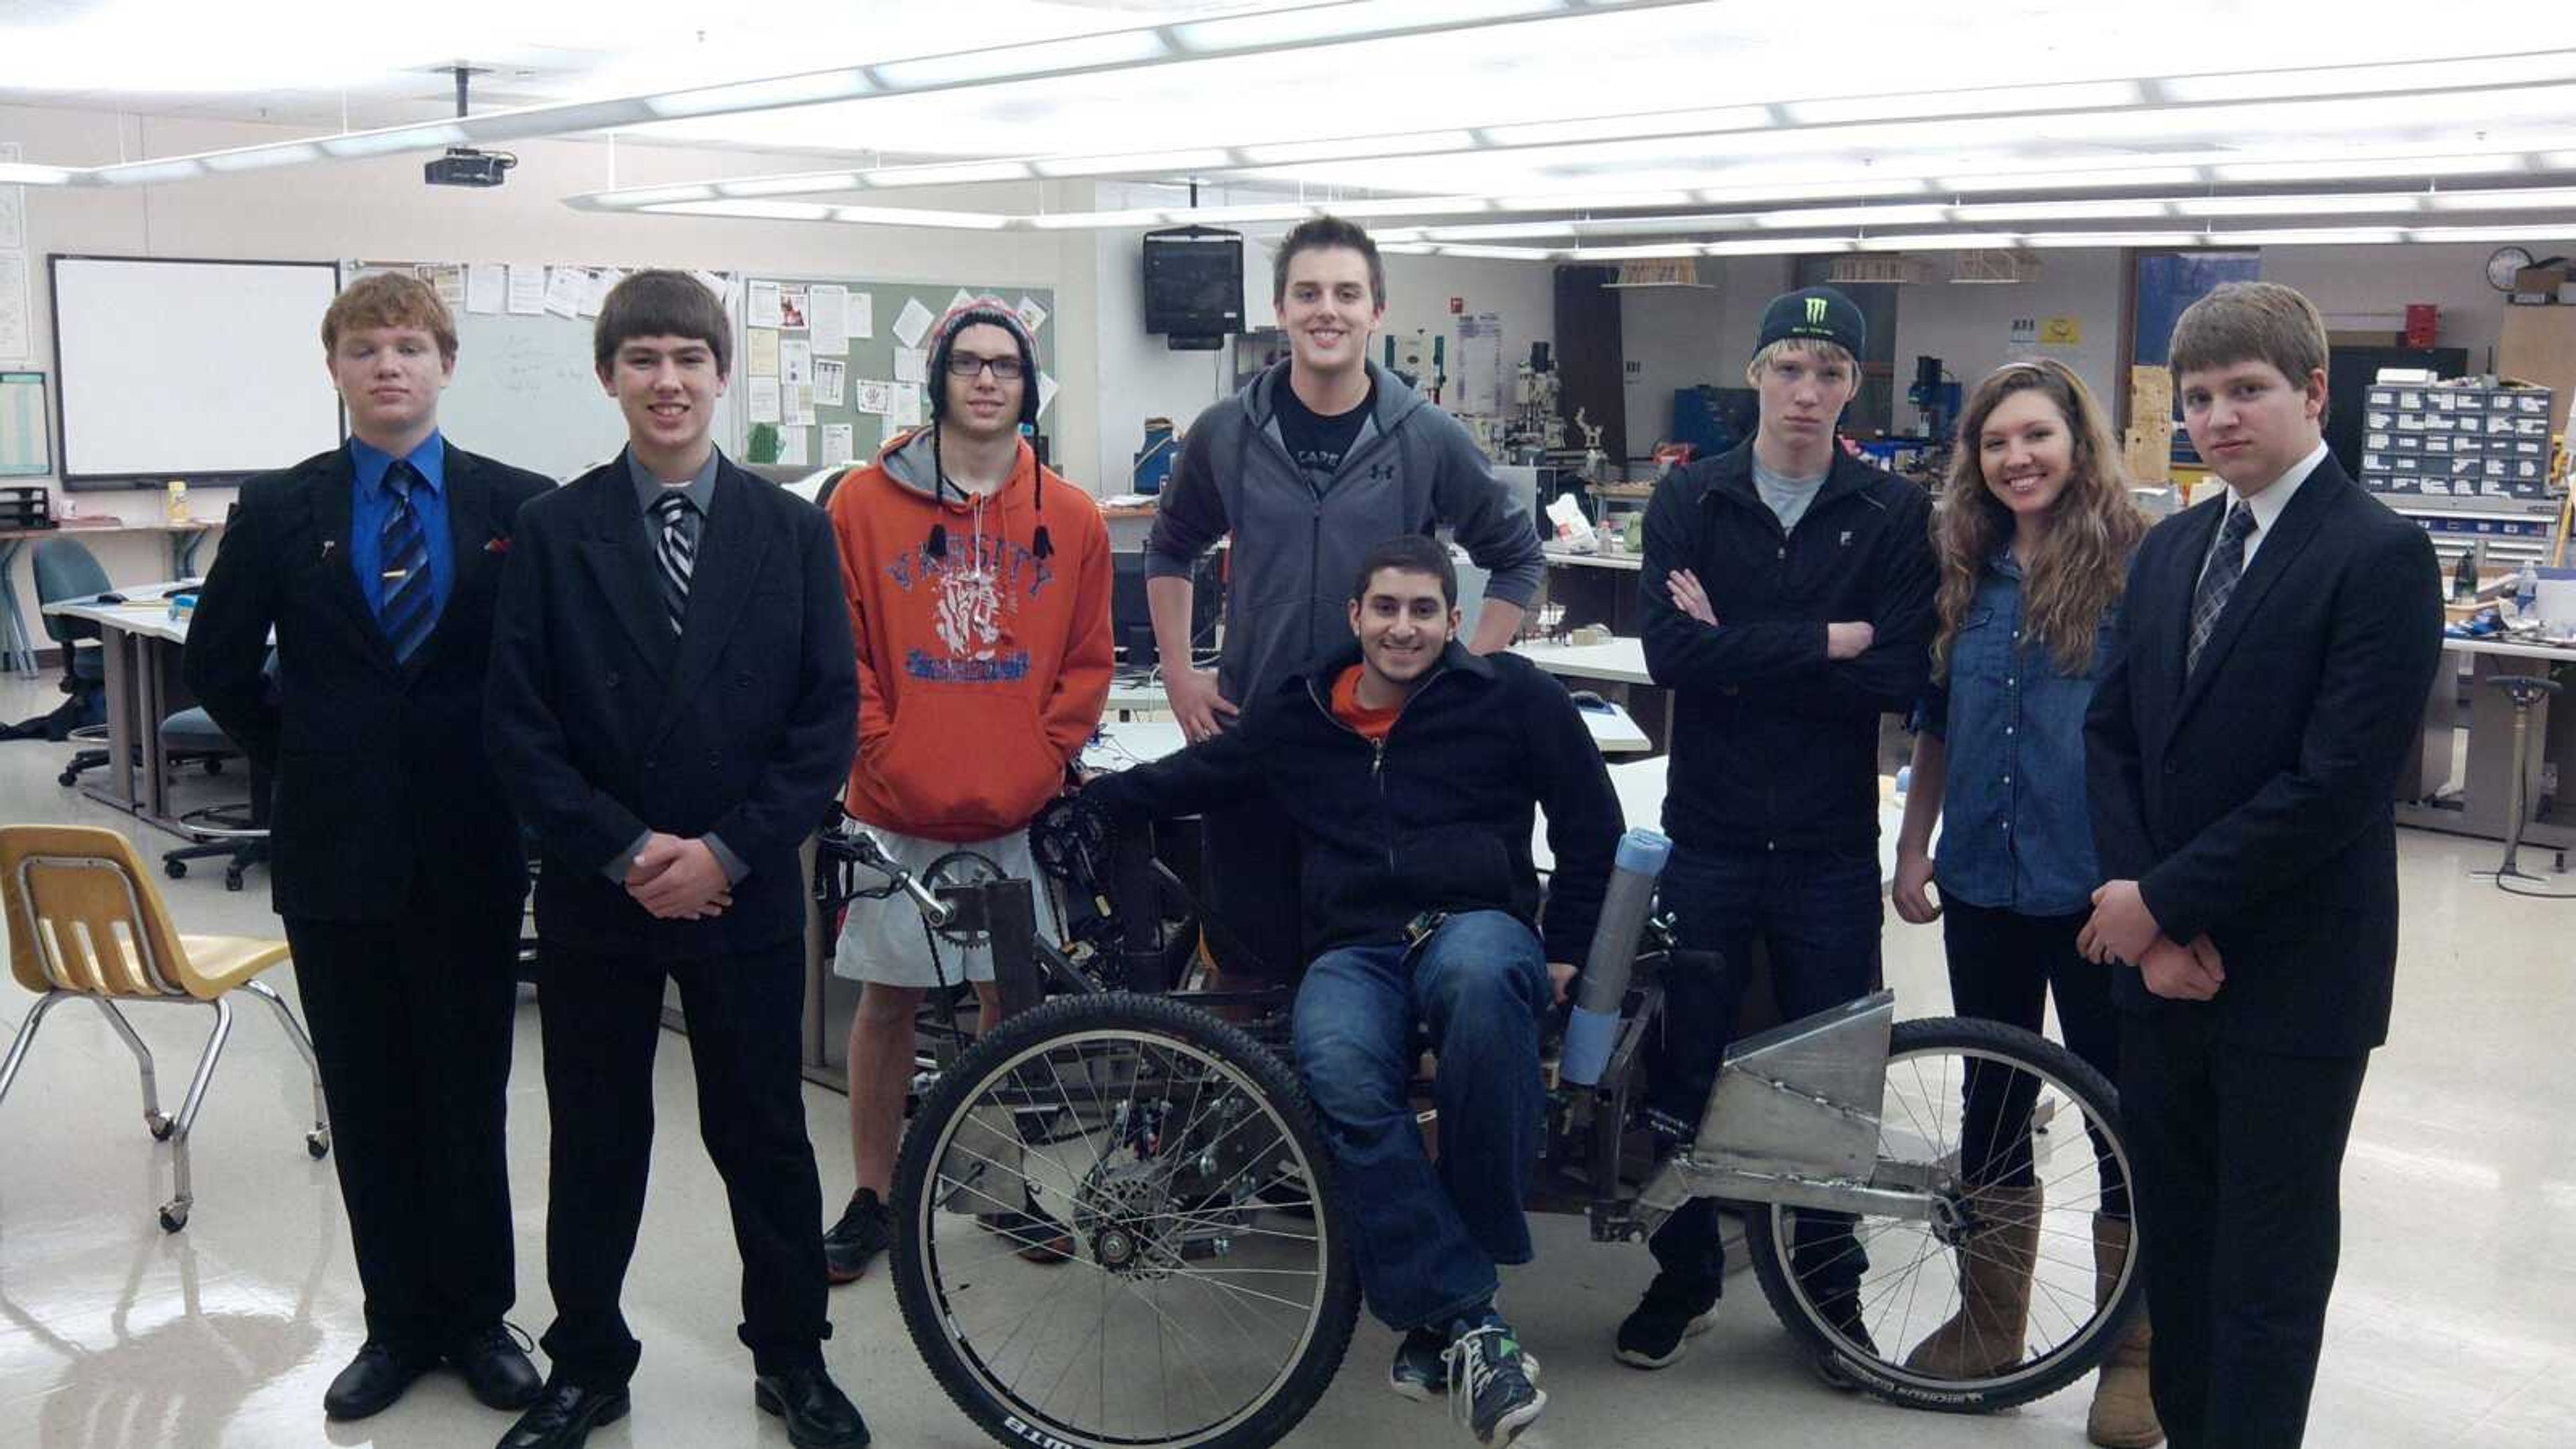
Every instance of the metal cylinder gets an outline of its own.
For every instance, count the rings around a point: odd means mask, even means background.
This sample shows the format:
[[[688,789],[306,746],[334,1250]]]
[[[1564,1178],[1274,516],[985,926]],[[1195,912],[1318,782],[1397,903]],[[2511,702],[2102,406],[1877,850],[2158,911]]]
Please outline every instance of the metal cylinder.
[[[1560,1079],[1585,1087],[1597,1084],[1612,1047],[1640,936],[1650,913],[1658,880],[1672,850],[1668,838],[1655,831],[1637,826],[1622,835],[1584,969],[1575,986],[1574,1002],[1560,1059]]]

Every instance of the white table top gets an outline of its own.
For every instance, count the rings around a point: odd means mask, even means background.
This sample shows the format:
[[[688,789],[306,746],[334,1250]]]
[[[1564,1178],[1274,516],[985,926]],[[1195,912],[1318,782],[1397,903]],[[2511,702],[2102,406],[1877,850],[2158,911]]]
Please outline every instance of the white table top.
[[[1583,708],[1579,711],[1597,746],[1606,755],[1643,754],[1654,748],[1650,739],[1625,708],[1613,701],[1605,701],[1606,709]],[[1104,707],[1111,711],[1160,712],[1168,709],[1168,701],[1159,683],[1114,682]],[[1176,741],[1170,749],[1180,748],[1174,726]]]
[[[133,586],[112,591],[123,595],[128,602],[104,605],[89,597],[55,601],[42,606],[43,614],[88,620],[105,628],[183,644],[189,631],[186,619],[172,619],[164,596],[168,593],[197,587],[201,580],[185,580]]]
[[[2470,639],[2445,636],[2443,646],[2446,651],[2466,654],[2541,659],[2565,662],[2576,662],[2576,645],[2553,645],[2495,639]]]
[[[1547,672],[1561,677],[1640,685],[1651,684],[1640,638],[1616,635],[1606,643],[1592,645],[1572,645],[1532,640],[1512,645],[1512,651],[1532,661]]]
[[[1552,566],[1603,569],[1619,571],[1639,571],[1642,567],[1641,555],[1630,552],[1581,554],[1546,546],[1543,550],[1545,564]]]
[[[1661,830],[1669,755],[1613,764],[1608,769],[1627,826]],[[1882,886],[1892,881],[1896,839],[1902,824],[1903,803],[1890,797],[1881,799],[1878,851]],[[1546,823],[1542,816],[1533,833],[1533,860],[1541,870],[1553,869],[1553,857],[1546,840]]]

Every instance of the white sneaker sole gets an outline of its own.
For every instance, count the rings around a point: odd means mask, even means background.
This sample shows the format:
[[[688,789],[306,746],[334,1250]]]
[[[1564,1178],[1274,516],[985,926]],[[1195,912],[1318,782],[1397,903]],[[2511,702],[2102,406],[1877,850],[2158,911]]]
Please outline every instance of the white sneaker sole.
[[[1668,1367],[1686,1355],[1691,1340],[1708,1332],[1716,1324],[1719,1308],[1715,1306],[1693,1318],[1685,1327],[1682,1335],[1669,1352],[1659,1358],[1626,1348],[1614,1348],[1614,1355],[1619,1362],[1635,1368],[1654,1370]]]
[[[1531,1402],[1501,1418],[1488,1434],[1480,1437],[1480,1442],[1498,1449],[1511,1445],[1517,1438],[1541,1417],[1547,1402],[1545,1391],[1537,1391]]]

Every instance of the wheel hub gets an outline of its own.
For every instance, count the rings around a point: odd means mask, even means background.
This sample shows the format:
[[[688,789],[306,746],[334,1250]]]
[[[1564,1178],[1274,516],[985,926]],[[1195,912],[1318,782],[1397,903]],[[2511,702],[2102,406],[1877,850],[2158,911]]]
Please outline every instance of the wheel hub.
[[[1121,1164],[1101,1163],[1088,1174],[1074,1197],[1074,1228],[1091,1243],[1095,1260],[1114,1273],[1144,1277],[1165,1276],[1179,1261],[1179,1228],[1172,1196],[1155,1161]]]

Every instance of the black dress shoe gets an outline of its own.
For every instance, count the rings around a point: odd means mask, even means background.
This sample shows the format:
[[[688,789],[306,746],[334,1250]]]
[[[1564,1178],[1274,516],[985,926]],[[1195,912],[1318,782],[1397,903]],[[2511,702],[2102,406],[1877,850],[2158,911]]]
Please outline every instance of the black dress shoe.
[[[506,1410],[521,1410],[534,1403],[543,1390],[543,1381],[525,1351],[502,1323],[495,1323],[457,1338],[445,1351],[446,1362],[456,1368],[476,1398],[490,1408]]]
[[[602,1390],[588,1389],[559,1381],[545,1386],[537,1400],[501,1439],[496,1449],[580,1449],[592,1429],[624,1417],[632,1404],[626,1387]]]
[[[774,1375],[760,1375],[755,1378],[755,1402],[761,1410],[784,1418],[791,1443],[799,1449],[861,1449],[870,1442],[869,1432],[858,1410],[819,1364]]]
[[[323,1399],[326,1417],[336,1420],[355,1420],[371,1416],[394,1404],[419,1376],[437,1364],[436,1357],[412,1357],[382,1342],[370,1338],[327,1388]]]

